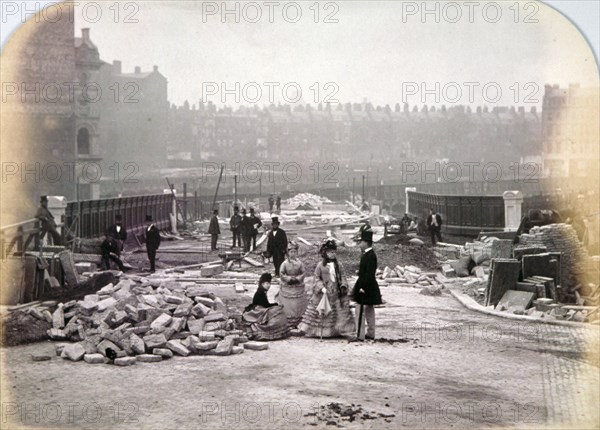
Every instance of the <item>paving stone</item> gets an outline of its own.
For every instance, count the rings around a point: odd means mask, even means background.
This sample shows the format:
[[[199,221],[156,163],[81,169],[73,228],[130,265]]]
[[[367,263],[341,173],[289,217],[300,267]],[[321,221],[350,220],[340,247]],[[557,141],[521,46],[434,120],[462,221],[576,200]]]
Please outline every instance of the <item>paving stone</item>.
[[[507,310],[510,312],[519,311],[523,312],[528,309],[532,302],[534,298],[535,294],[533,293],[524,291],[508,290],[503,296],[496,307],[497,310]]]
[[[221,299],[217,297],[217,298],[214,299],[214,303],[213,308],[214,309],[219,312],[226,313],[227,311],[227,307]]]
[[[151,329],[149,325],[139,325],[141,326],[136,326],[134,329],[134,333],[140,335],[138,334],[143,334],[147,333]]]
[[[47,361],[51,360],[51,356],[43,354],[36,354],[32,355],[32,360],[35,361]]]
[[[85,300],[78,303],[79,308],[85,313],[89,315],[90,314],[97,309],[98,305],[98,301],[94,302]]]
[[[94,353],[90,354],[85,354],[83,357],[84,361],[90,364],[104,364],[105,360],[105,357],[101,354],[97,353]]]
[[[171,349],[163,348],[155,348],[152,350],[152,354],[160,356],[164,358],[169,358],[173,357],[173,351],[169,350]]]
[[[204,351],[211,350],[216,348],[219,342],[219,341],[215,340],[209,341],[197,341],[193,340],[192,343],[195,349],[199,351]]]
[[[213,312],[215,313],[210,313],[204,317],[204,321],[207,323],[213,322],[224,321],[227,319],[225,315],[221,312]]]
[[[193,319],[191,318],[187,320],[187,326],[189,330],[192,334],[196,334],[203,330],[205,325],[205,321],[202,319]]]
[[[200,340],[201,341],[212,341],[216,339],[214,332],[213,332],[202,331],[198,332],[198,337]]]
[[[112,298],[113,297],[109,297],[103,300],[102,300],[97,303],[97,309],[100,313],[101,312],[116,304],[117,303],[116,299]]]
[[[167,342],[166,346],[174,352],[184,357],[189,355],[190,351],[183,345],[182,344],[180,340],[171,340]]]
[[[184,303],[184,299],[181,297],[174,295],[164,295],[164,300],[168,303],[179,305]]]
[[[145,351],[145,345],[144,340],[135,334],[132,334],[129,338],[130,343],[132,351],[137,354],[143,354]]]
[[[153,362],[158,362],[162,361],[163,357],[159,355],[149,354],[142,354],[136,356],[138,362],[150,363]]]
[[[63,330],[59,329],[52,328],[48,330],[47,329],[47,333],[50,338],[54,340],[63,340],[67,339],[67,335],[66,334]]]
[[[117,358],[114,360],[114,364],[118,366],[130,366],[136,364],[137,360],[137,358],[142,356],[138,356],[136,357],[123,357]]]
[[[244,348],[240,346],[234,346],[232,349],[231,354],[239,354],[244,353]]]
[[[224,321],[219,321],[221,322],[217,322],[205,323],[203,330],[206,331],[214,331],[221,330],[224,326]]]
[[[82,359],[85,354],[85,350],[83,346],[78,343],[70,344],[66,345],[62,351],[61,356],[62,358],[66,358],[72,361],[78,361]]]
[[[167,340],[165,336],[162,334],[150,334],[152,335],[147,335],[143,337],[143,340],[145,344],[148,349],[158,348],[162,348],[163,347],[167,344]]]
[[[214,304],[214,300],[210,298],[206,297],[198,296],[193,299],[197,302],[195,303],[200,303],[212,309]]]
[[[123,323],[127,320],[128,316],[128,314],[124,311],[119,311],[115,313],[114,318],[114,323],[115,325],[119,325]]]
[[[115,351],[116,352],[121,351],[121,348],[119,347],[114,343],[108,340],[104,339],[98,344],[96,348],[97,352],[105,356],[106,356],[106,349],[109,348]]]
[[[192,310],[194,306],[192,302],[186,302],[188,303],[183,303],[178,306],[175,310],[173,314],[174,317],[188,317],[192,312]],[[196,316],[197,317],[198,316],[194,314],[194,316]]]
[[[209,265],[201,267],[200,271],[201,273],[201,277],[209,277],[217,275],[223,273],[225,267],[221,264],[215,264],[213,265]]]
[[[130,319],[136,322],[139,321],[138,309],[134,306],[130,304],[127,304],[124,309]]]
[[[53,328],[57,329],[61,329],[64,328],[65,324],[65,320],[63,308],[62,304],[59,304],[57,308],[52,315],[52,318]]]
[[[246,349],[261,351],[259,350],[265,350],[269,349],[269,347],[268,343],[264,342],[249,341],[249,342],[244,343],[243,346]]]
[[[186,324],[187,323],[187,319],[182,317],[180,318],[173,318],[169,327],[173,329],[175,333],[181,331]]]
[[[170,315],[163,313],[163,314],[156,318],[150,325],[151,328],[154,329],[162,327],[167,327],[170,323],[172,321],[172,317]]]
[[[197,318],[201,318],[207,315],[211,311],[211,307],[209,307],[202,303],[198,303],[192,308],[191,312],[193,316]]]
[[[222,339],[217,345],[214,351],[215,355],[218,355],[223,356],[231,354],[233,346],[233,340],[231,339]]]

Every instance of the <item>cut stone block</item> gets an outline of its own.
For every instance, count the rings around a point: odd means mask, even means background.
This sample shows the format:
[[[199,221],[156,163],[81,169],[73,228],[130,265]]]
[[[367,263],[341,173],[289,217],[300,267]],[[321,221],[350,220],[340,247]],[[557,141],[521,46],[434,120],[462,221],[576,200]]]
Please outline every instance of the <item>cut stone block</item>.
[[[169,327],[170,328],[172,329],[174,333],[179,332],[183,329],[187,322],[187,318],[173,318]]]
[[[512,312],[517,311],[523,312],[530,307],[534,297],[534,293],[529,292],[512,290],[508,290],[503,296],[496,307],[497,310],[508,310]]]
[[[244,348],[240,346],[234,346],[232,349],[231,354],[239,354],[244,353]]]
[[[159,355],[149,354],[142,354],[136,356],[138,362],[149,363],[154,362],[158,362],[162,361],[163,357]]]
[[[137,354],[143,354],[145,351],[145,344],[142,338],[141,338],[135,334],[132,334],[129,338],[130,342],[130,346],[133,352]]]
[[[169,358],[173,357],[173,351],[169,350],[171,349],[163,348],[155,348],[152,350],[152,354],[160,356],[164,358]]]
[[[62,304],[59,304],[59,305],[52,315],[52,320],[53,328],[57,329],[61,329],[65,327],[65,320],[63,308]]]
[[[205,321],[202,319],[194,319],[190,318],[187,322],[188,330],[193,334],[197,334],[201,331],[202,331],[205,325]]]
[[[54,340],[63,340],[67,339],[67,335],[66,334],[63,330],[59,329],[52,328],[48,330],[47,329],[47,333],[50,338]]]
[[[200,351],[204,351],[211,350],[216,348],[219,342],[219,341],[215,340],[211,341],[197,341],[193,338],[192,343],[192,344],[196,350]]]
[[[92,353],[94,354],[85,354],[83,358],[85,362],[89,363],[90,364],[104,364],[105,360],[105,358],[102,354],[96,353]]]
[[[198,296],[193,299],[197,302],[195,303],[200,303],[212,309],[212,308],[214,305],[214,300],[210,298],[201,296]]]
[[[171,323],[172,319],[173,318],[169,315],[164,313],[158,317],[151,323],[150,327],[153,329],[162,328],[166,327]]]
[[[215,355],[227,355],[231,354],[233,346],[234,346],[233,341],[233,339],[222,339],[217,345],[214,351]]]
[[[167,343],[167,340],[164,334],[150,334],[152,335],[148,335],[144,336],[143,340],[145,344],[148,349],[160,348],[164,347]]]
[[[114,360],[114,364],[118,366],[130,366],[136,364],[137,360],[137,357],[141,357],[139,356],[135,357],[125,357],[117,358]]]
[[[242,293],[246,292],[246,288],[245,287],[242,283],[238,282],[236,282],[234,288],[236,293]]]
[[[193,307],[191,311],[193,316],[197,318],[201,318],[205,316],[211,311],[211,307],[209,307],[202,303],[198,303]]]
[[[200,340],[201,341],[212,341],[216,339],[215,332],[201,331],[199,332],[198,333],[198,337]]]
[[[168,303],[179,305],[184,303],[184,299],[181,297],[174,295],[164,295],[164,300]]]
[[[519,261],[512,259],[492,259],[491,269],[486,291],[486,306],[496,306],[505,293],[509,290],[513,289],[519,279],[521,265]]]
[[[221,264],[216,264],[214,265],[209,265],[201,267],[201,277],[209,277],[217,275],[223,273],[225,267]]]
[[[269,347],[268,343],[262,342],[251,341],[244,343],[243,346],[245,349],[261,351],[259,350],[265,350],[269,349]]]
[[[191,353],[190,352],[186,347],[182,345],[181,341],[177,340],[171,340],[167,342],[166,346],[171,350],[177,354],[181,356],[187,356]]]
[[[225,315],[223,313],[219,312],[215,312],[209,314],[204,317],[204,321],[207,323],[211,322],[224,321],[227,319]]]
[[[109,348],[117,352],[121,351],[121,348],[119,347],[114,343],[109,340],[105,339],[99,343],[96,347],[97,352],[105,356],[106,356],[106,349]]]
[[[82,359],[85,354],[85,349],[79,342],[74,344],[69,344],[65,346],[61,354],[61,358],[66,358],[72,361],[78,361]]]
[[[36,354],[32,355],[32,360],[35,361],[47,361],[51,360],[51,356],[42,354]]]
[[[190,315],[194,306],[193,303],[189,302],[187,303],[183,303],[179,305],[176,309],[173,314],[174,317],[186,317]],[[194,314],[194,316],[198,317],[198,316]]]
[[[97,303],[97,312],[101,312],[113,306],[117,303],[117,300],[111,297],[109,297],[103,300],[102,300]]]

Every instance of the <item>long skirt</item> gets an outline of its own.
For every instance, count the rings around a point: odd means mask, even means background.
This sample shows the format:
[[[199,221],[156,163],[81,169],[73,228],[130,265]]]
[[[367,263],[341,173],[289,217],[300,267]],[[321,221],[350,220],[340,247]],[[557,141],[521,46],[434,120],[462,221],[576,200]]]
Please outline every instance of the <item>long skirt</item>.
[[[317,310],[318,302],[315,306],[315,300],[310,301],[298,328],[304,332],[306,336],[313,337],[353,337],[355,334],[355,321],[352,311],[349,306],[349,299],[346,294],[340,298],[339,295],[335,294],[328,294],[331,310],[326,316],[320,315]]]
[[[304,284],[293,284],[291,285],[285,284],[281,286],[276,299],[283,307],[284,312],[286,315],[289,327],[294,328],[300,323],[308,305],[308,298],[305,289]]]
[[[267,308],[256,306],[253,310],[245,311],[242,316],[242,320],[245,332],[248,338],[255,340],[272,340],[281,339],[289,336],[289,330],[285,313],[282,306],[274,306]]]

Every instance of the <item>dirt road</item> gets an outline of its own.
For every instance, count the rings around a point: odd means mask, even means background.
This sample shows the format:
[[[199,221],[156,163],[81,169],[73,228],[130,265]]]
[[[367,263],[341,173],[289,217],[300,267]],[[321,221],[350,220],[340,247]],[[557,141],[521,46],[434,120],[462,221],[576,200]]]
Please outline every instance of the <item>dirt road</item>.
[[[448,295],[433,297],[419,295],[417,289],[387,286],[383,291],[388,306],[377,310],[378,337],[392,340],[362,343],[300,338],[271,342],[269,351],[247,351],[243,354],[224,357],[203,356],[179,357],[153,364],[139,364],[125,368],[69,362],[55,356],[53,343],[49,342],[2,349],[2,427],[145,428],[248,428],[265,429],[288,428],[453,428],[570,426],[583,428],[598,428],[598,366],[585,352],[598,345],[585,339],[598,339],[597,328],[571,328],[530,323],[522,324],[468,311]],[[45,352],[53,356],[51,361],[33,362],[30,355]]]

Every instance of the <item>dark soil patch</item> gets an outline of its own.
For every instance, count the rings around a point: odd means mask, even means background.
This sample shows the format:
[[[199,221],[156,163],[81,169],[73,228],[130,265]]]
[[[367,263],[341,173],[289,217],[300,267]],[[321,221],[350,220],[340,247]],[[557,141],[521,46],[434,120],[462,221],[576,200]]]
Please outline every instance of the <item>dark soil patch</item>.
[[[12,312],[4,321],[2,325],[2,346],[13,346],[23,344],[38,342],[48,338],[47,332],[52,326],[49,322],[40,320],[23,311],[18,310]]]

